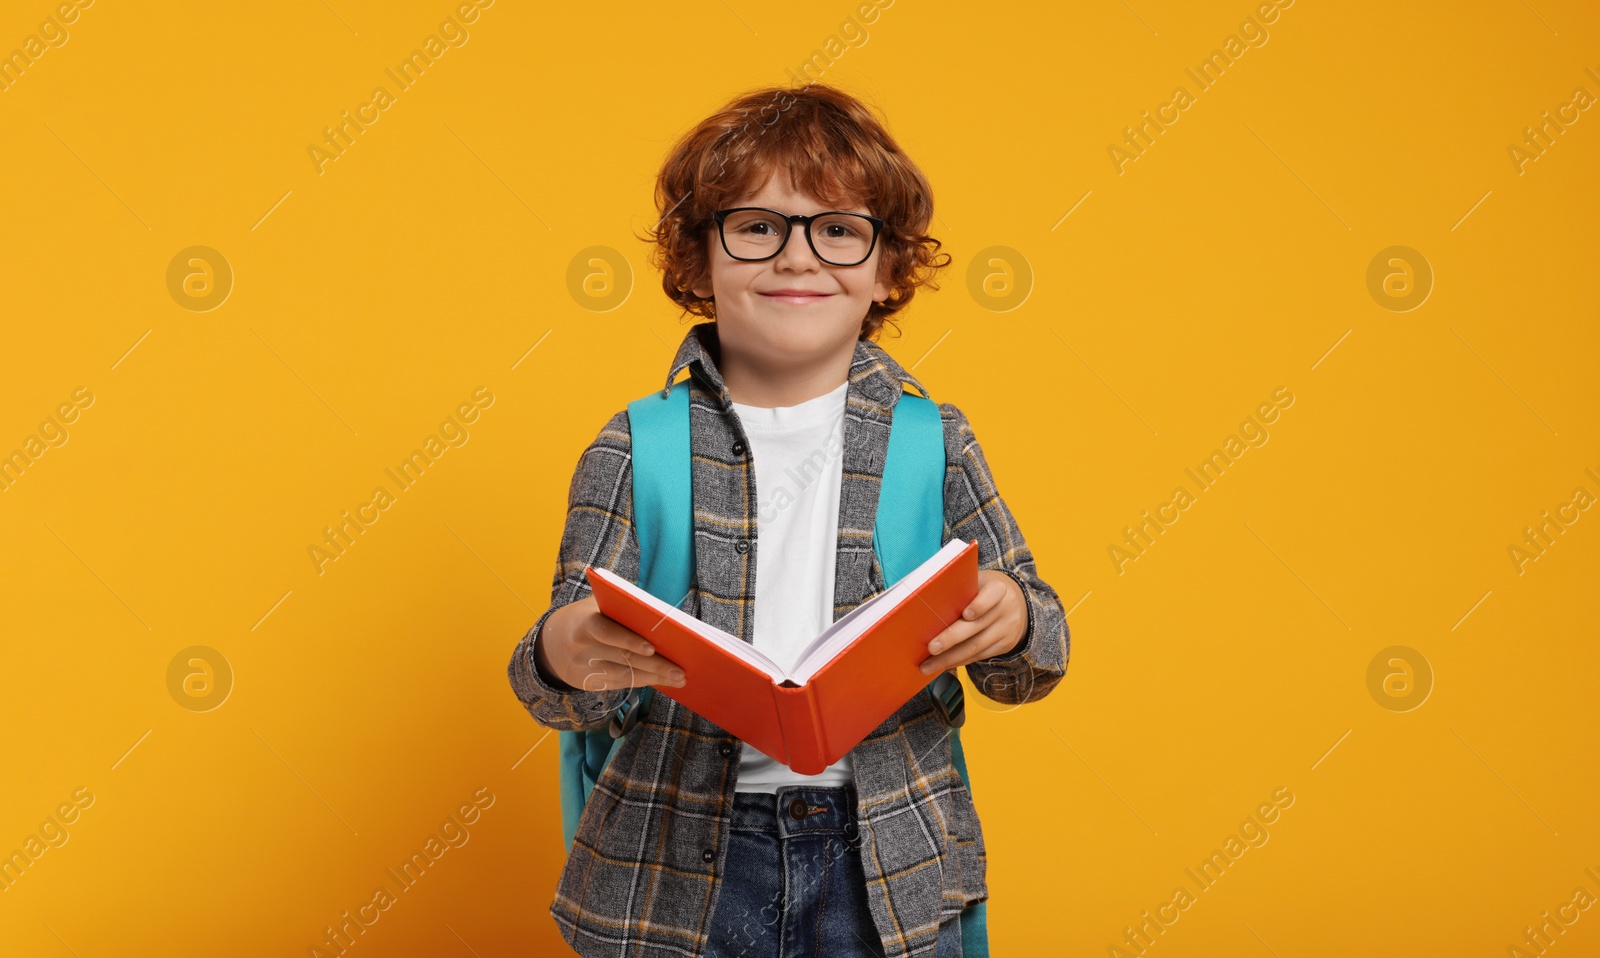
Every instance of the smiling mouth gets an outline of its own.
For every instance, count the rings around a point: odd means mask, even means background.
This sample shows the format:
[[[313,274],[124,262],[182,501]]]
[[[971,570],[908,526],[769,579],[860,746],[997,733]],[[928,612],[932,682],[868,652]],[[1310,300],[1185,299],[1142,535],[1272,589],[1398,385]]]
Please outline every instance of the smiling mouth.
[[[794,304],[806,304],[820,301],[830,298],[832,294],[818,294],[783,292],[774,292],[770,293],[762,292],[762,296],[769,299]]]

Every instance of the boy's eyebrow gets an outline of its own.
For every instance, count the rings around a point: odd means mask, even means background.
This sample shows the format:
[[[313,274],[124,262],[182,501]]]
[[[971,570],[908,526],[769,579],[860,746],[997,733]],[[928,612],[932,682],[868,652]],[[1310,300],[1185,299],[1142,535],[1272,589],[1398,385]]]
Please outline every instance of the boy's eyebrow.
[[[850,212],[871,215],[870,209],[862,204],[855,204],[851,206],[838,206],[828,207],[817,211],[818,213],[831,212]],[[795,214],[787,210],[779,209],[775,206],[765,206],[757,201],[743,204],[738,204],[732,208],[740,206],[764,208],[789,215],[817,215],[815,214]]]

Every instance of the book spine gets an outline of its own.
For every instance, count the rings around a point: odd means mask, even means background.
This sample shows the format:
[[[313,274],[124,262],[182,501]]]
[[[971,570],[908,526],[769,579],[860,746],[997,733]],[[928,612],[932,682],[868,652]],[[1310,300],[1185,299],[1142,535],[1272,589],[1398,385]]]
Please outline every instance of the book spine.
[[[782,736],[788,765],[795,772],[805,775],[817,774],[827,769],[825,734],[815,699],[813,686],[809,685],[799,687],[780,685],[774,687]]]

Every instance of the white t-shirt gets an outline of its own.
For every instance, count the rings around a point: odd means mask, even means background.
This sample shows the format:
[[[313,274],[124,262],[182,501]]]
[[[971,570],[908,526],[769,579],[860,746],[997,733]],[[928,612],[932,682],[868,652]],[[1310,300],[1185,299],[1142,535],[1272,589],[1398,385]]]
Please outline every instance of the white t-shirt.
[[[840,492],[842,481],[844,416],[848,381],[828,393],[793,406],[769,408],[732,404],[750,444],[748,453],[755,469],[758,523],[754,641],[756,648],[785,668],[792,666],[802,647],[832,623]],[[831,787],[853,782],[849,753],[817,775],[801,775],[747,745],[742,748],[737,790],[774,792],[780,786],[802,784]]]

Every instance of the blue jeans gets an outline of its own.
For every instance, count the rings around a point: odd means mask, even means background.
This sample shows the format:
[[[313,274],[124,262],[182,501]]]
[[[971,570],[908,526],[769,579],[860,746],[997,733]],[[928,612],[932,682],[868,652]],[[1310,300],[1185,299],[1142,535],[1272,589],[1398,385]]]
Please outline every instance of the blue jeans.
[[[884,953],[868,904],[854,786],[834,787],[783,786],[774,793],[736,791],[725,869],[720,879],[706,958],[881,958]],[[937,958],[960,958],[959,924],[951,921],[938,938]]]

